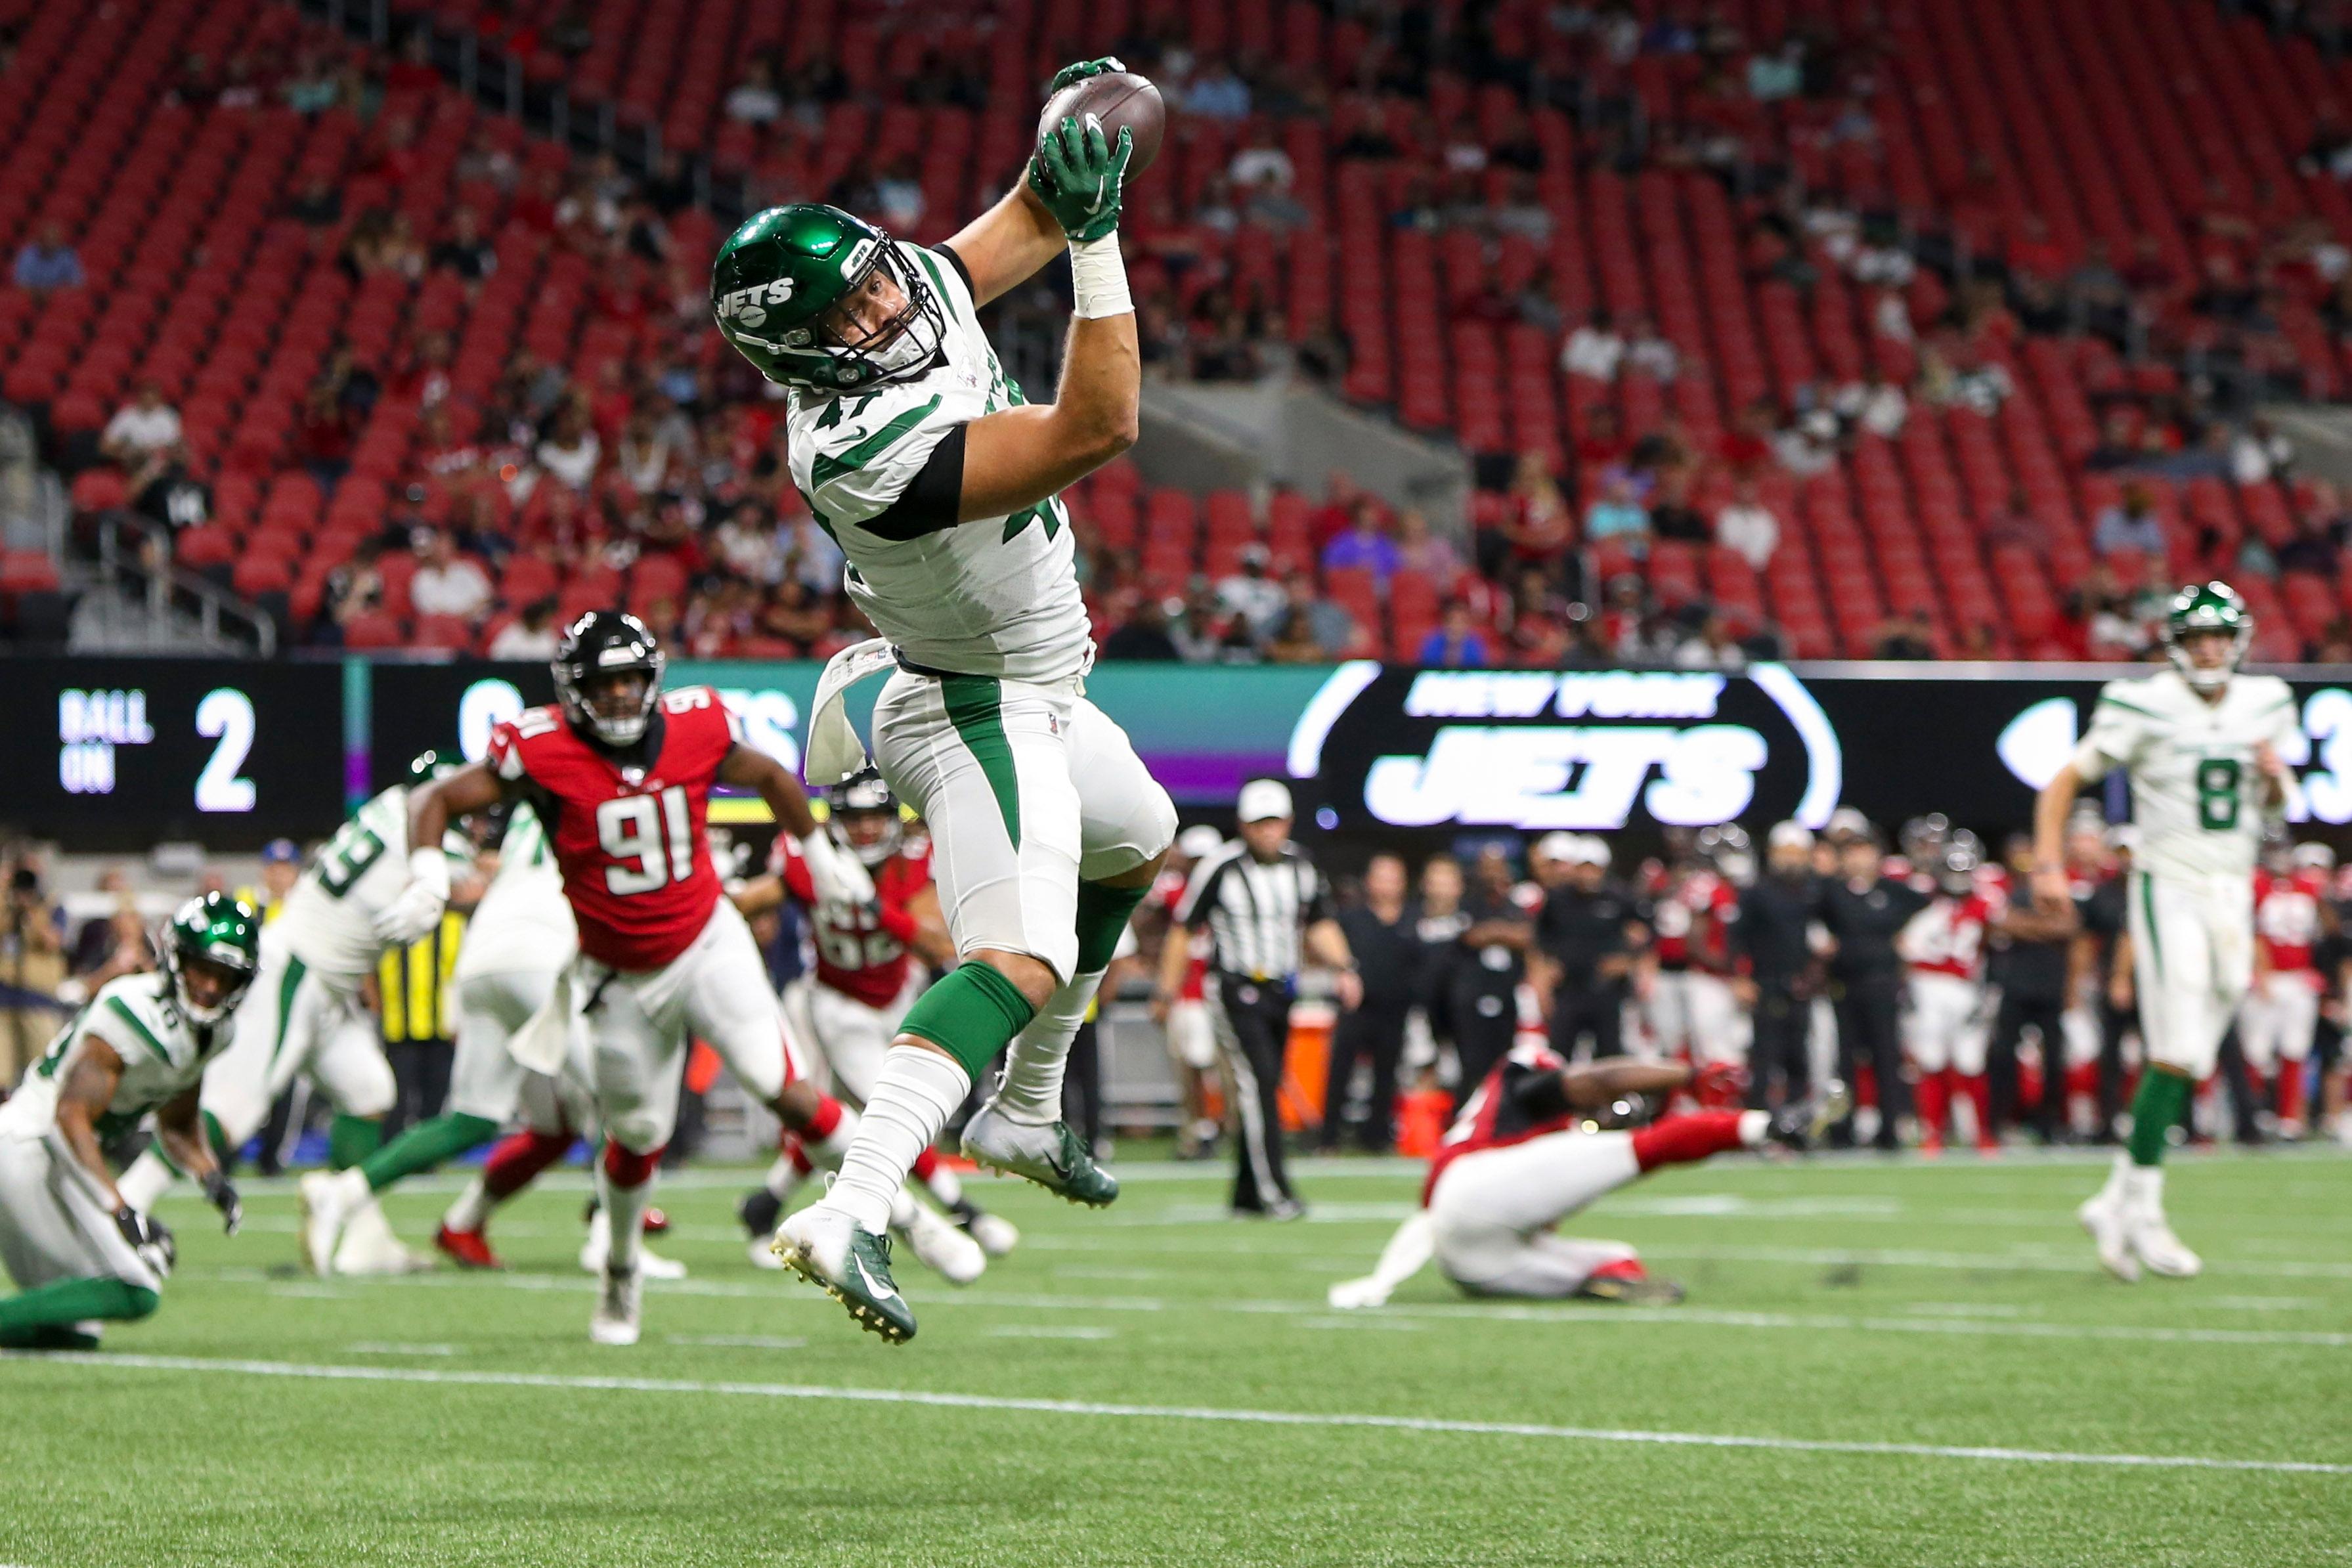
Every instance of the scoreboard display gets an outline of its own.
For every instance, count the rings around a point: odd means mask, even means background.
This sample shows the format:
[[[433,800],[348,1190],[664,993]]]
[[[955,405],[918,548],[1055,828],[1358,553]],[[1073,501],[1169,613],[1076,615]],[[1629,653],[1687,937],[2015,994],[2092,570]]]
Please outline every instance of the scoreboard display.
[[[344,790],[343,676],[341,665],[272,664],[154,658],[12,658],[0,683],[0,710],[20,751],[0,818],[11,828],[99,852],[141,851],[163,839],[192,838],[218,848],[249,848],[279,836],[300,837],[331,832],[339,821]]]

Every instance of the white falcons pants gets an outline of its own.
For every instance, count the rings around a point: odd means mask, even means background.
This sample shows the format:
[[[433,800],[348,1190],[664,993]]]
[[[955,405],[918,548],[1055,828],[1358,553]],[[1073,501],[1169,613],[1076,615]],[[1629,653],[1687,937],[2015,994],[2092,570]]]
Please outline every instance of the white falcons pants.
[[[1163,851],[1175,835],[1176,816],[1171,799],[1146,770],[1123,731],[1080,694],[1076,680],[1048,687],[976,676],[922,677],[902,669],[888,679],[874,708],[875,763],[894,792],[924,817],[933,838],[932,866],[945,919],[961,955],[991,949],[1024,954],[1046,963],[1061,982],[1072,978],[1076,957],[1076,889],[1079,879],[1102,880],[1133,869]]]
[[[583,1005],[592,1058],[594,1097],[605,1135],[635,1152],[650,1154],[667,1145],[674,1131],[688,1043],[698,1037],[715,1049],[749,1094],[764,1104],[802,1074],[787,1037],[784,1016],[749,927],[731,901],[719,898],[704,929],[684,953],[658,970],[617,971],[583,955],[577,960],[572,984]]]
[[[1659,973],[1646,1010],[1649,1026],[1660,1054],[1670,1058],[1685,1053],[1695,1065],[1742,1065],[1748,1060],[1752,1037],[1752,1022],[1739,1008],[1728,980],[1701,970]]]
[[[1480,1294],[1543,1297],[1571,1296],[1597,1268],[1636,1257],[1633,1247],[1621,1243],[1565,1238],[1549,1233],[1557,1223],[1641,1174],[1629,1133],[1565,1131],[1461,1156],[1446,1167],[1429,1200],[1435,1257],[1447,1275],[1465,1289]]]
[[[1171,1004],[1165,1032],[1169,1052],[1178,1063],[1197,1071],[1209,1071],[1216,1066],[1217,1044],[1214,1026],[1205,999],[1179,999]]]
[[[814,974],[803,974],[786,985],[782,1004],[796,1039],[820,1058],[833,1092],[862,1110],[882,1069],[884,1058],[901,1022],[920,993],[921,986],[911,973],[898,996],[886,1007],[875,1007],[820,982]]]
[[[395,1083],[374,1022],[358,1004],[358,977],[322,974],[291,953],[273,925],[262,936],[257,975],[233,1017],[231,1044],[205,1069],[199,1106],[216,1120],[232,1148],[240,1146],[262,1128],[271,1105],[299,1072],[316,1084],[340,1115],[373,1119],[387,1113],[395,1100]]]
[[[1941,972],[1913,969],[1908,977],[1909,1006],[1902,1020],[1904,1044],[1914,1066],[1923,1073],[1936,1073],[1949,1068],[1968,1077],[1986,1072],[1989,1034],[1984,1015],[1985,988],[1974,981]]]
[[[2141,1033],[2148,1059],[2200,1080],[2213,1072],[2221,1042],[2252,984],[2254,942],[2252,879],[2247,876],[2192,877],[2135,871],[2128,892],[2128,928],[2132,941]]]
[[[2241,1006],[2239,1017],[2240,1038],[2248,1063],[2267,1077],[2280,1061],[2299,1065],[2309,1058],[2319,1015],[2320,995],[2313,971],[2273,971],[2252,987]]]
[[[19,1289],[27,1289],[66,1279],[110,1278],[150,1291],[160,1290],[161,1279],[121,1235],[97,1182],[73,1157],[61,1138],[53,1133],[42,1138],[0,1137],[0,1261]]]

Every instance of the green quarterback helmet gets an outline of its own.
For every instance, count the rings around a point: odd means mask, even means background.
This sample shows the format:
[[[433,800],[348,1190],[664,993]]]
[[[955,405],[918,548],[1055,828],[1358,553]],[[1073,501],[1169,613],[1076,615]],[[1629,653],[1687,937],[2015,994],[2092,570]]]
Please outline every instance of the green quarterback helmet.
[[[803,203],[768,209],[745,221],[720,247],[713,268],[710,301],[721,334],[768,379],[789,385],[830,392],[856,390],[918,376],[931,368],[945,340],[945,317],[934,293],[882,230],[833,205]],[[870,319],[835,309],[854,300],[864,290],[891,304]]]
[[[186,901],[173,917],[163,936],[162,959],[179,1008],[189,1020],[199,1025],[219,1024],[235,1009],[257,973],[262,917],[252,904],[215,890]],[[198,979],[204,983],[212,999],[199,1000],[191,986]]]
[[[2201,692],[2213,692],[2226,684],[2250,649],[2254,620],[2239,594],[2224,583],[2215,581],[2184,586],[2172,601],[2166,616],[2163,637],[2171,662],[2191,687]],[[2218,662],[2201,662],[2189,648],[2190,641],[2212,633],[2225,638]]]

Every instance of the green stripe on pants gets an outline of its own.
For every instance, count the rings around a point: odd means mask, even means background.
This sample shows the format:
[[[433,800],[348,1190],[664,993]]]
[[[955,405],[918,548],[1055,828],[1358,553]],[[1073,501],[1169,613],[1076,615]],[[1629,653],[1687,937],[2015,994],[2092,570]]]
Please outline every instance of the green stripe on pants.
[[[286,972],[279,987],[278,1001],[278,1016],[270,1052],[270,1061],[273,1067],[284,1047],[295,995],[307,972],[307,965],[299,958],[289,957]]]
[[[994,678],[956,675],[940,678],[942,701],[950,722],[981,766],[995,797],[1013,847],[1018,851],[1021,842],[1018,782],[1013,759],[1002,719],[1000,682]]]
[[[2147,932],[2149,952],[2158,976],[2162,972],[2162,958],[2159,934],[2152,890],[2152,876],[2145,870],[2138,873],[2143,921]]]

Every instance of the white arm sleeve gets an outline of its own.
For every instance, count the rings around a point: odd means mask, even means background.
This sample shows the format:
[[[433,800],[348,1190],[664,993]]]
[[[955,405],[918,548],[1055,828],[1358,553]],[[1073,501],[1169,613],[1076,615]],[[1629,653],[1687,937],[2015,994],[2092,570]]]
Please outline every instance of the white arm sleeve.
[[[1418,1210],[1399,1226],[1387,1244],[1371,1276],[1332,1285],[1328,1299],[1334,1308],[1348,1309],[1384,1305],[1395,1289],[1419,1272],[1433,1257],[1433,1226],[1427,1210]]]

